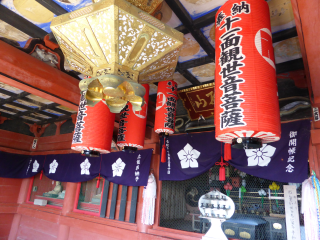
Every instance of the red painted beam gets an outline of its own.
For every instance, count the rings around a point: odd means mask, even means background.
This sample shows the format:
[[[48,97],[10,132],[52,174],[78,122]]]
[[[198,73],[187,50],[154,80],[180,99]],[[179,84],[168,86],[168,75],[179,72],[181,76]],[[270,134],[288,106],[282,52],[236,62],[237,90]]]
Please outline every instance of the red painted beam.
[[[0,81],[25,91],[36,95],[76,110],[78,109],[78,105],[80,98],[80,91],[78,86],[79,82],[78,80],[64,73],[25,53],[2,41],[0,41]]]

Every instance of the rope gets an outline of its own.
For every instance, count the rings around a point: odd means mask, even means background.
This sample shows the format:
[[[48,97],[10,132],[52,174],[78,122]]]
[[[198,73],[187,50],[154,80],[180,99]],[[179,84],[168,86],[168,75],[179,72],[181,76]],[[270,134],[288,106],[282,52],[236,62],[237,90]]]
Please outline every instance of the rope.
[[[42,180],[43,172],[44,167],[46,159],[46,155],[45,154],[45,158],[43,164],[43,165],[40,176],[40,180]]]
[[[99,173],[98,180],[96,186],[96,188],[99,188],[100,182],[100,177],[101,167],[102,159],[102,155],[99,156],[101,157],[100,164]]]

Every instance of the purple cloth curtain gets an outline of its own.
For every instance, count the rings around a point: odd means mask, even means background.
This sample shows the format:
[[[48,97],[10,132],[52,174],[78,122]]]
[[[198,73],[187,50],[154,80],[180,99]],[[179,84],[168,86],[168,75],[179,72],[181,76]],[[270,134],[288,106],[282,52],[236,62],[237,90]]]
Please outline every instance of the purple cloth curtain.
[[[220,159],[221,155],[221,151],[222,143],[215,140],[214,132],[206,132],[202,133],[196,133],[177,135],[166,137],[166,163],[160,163],[160,180],[173,180],[177,181],[189,179],[197,176],[207,171]],[[163,145],[163,138],[161,141]]]
[[[11,178],[28,178],[40,173],[42,169],[44,173],[49,179],[65,182],[81,182],[88,181],[98,176],[99,174],[109,181],[122,185],[131,186],[146,186],[148,179],[152,155],[152,149],[148,149],[146,150],[140,150],[134,153],[120,152],[104,154],[100,157],[85,157],[78,154],[65,154],[30,156],[0,152],[0,177]]]
[[[246,150],[232,149],[232,160],[228,162],[233,166],[242,171],[251,175],[275,181],[299,183],[303,182],[308,176],[308,151],[310,136],[310,120],[304,120],[282,124],[281,127],[282,132],[281,139],[277,142],[265,144],[259,149]],[[177,181],[189,179],[197,176],[207,171],[218,161],[223,154],[221,143],[215,140],[215,132],[200,133],[177,135],[168,137],[166,141],[166,162],[160,164],[160,180],[173,180]]]
[[[228,162],[236,168],[248,174],[258,177],[275,181],[284,182],[302,183],[301,182],[308,178],[308,153],[310,138],[310,120],[305,120],[303,121],[299,121],[287,123],[281,125],[281,139],[276,142],[265,144],[260,149],[246,150],[232,149],[232,160]]]

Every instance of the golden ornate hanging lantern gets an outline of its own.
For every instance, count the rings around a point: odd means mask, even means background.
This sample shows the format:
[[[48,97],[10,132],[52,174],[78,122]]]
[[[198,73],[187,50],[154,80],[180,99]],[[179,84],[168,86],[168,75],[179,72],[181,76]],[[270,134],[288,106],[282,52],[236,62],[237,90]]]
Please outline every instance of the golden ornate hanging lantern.
[[[143,97],[146,90],[139,84],[157,82],[172,79],[178,59],[180,48],[183,43],[183,34],[164,24],[155,18],[124,0],[103,0],[70,13],[58,16],[51,22],[51,28],[71,68],[91,77],[80,82],[80,90],[87,91],[86,98],[89,106],[93,106],[103,99],[109,107],[111,112],[119,113],[129,100],[137,112],[143,104]],[[158,4],[162,1],[151,1]]]

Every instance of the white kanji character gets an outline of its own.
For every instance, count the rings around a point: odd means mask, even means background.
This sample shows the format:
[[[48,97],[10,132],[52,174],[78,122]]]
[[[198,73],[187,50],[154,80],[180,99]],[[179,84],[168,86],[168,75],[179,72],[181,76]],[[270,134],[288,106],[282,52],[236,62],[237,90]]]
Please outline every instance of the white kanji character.
[[[297,131],[290,131],[289,135],[291,139],[292,138],[293,138],[297,136]]]
[[[295,162],[294,157],[295,156],[289,156],[287,163],[288,162]]]
[[[136,171],[139,170],[139,165],[136,166]]]
[[[290,139],[289,144],[289,146],[296,146],[296,142],[298,142],[296,140],[298,139],[293,138],[295,139]]]
[[[292,147],[291,149],[290,147],[288,151],[289,155],[292,155],[296,153],[296,147]]]
[[[137,160],[137,164],[140,164],[140,160]]]
[[[294,165],[293,167],[290,163],[286,168],[286,172],[292,173],[294,170]]]

